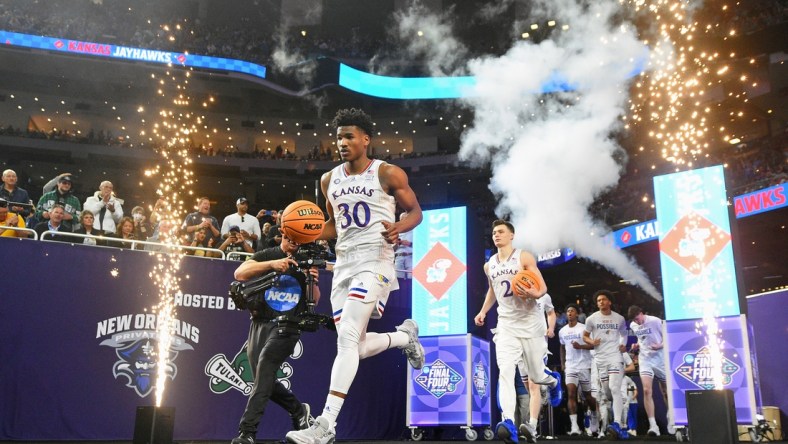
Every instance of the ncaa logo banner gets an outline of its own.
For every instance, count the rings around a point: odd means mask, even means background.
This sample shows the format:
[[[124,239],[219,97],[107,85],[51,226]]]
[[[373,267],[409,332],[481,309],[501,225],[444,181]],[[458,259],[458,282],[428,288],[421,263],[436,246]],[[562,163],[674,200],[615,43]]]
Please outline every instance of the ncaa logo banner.
[[[721,356],[712,355],[705,336],[698,333],[695,320],[670,321],[666,323],[666,341],[668,380],[668,386],[673,404],[676,424],[687,424],[687,412],[684,394],[685,390],[714,389],[712,362],[719,362],[722,375],[723,388],[733,390],[736,409],[737,422],[752,424],[755,413],[755,393],[752,375],[752,356],[748,341],[745,316],[716,318],[721,332],[720,339]]]
[[[466,207],[456,207],[444,209],[423,211],[423,222],[413,230],[412,316],[419,325],[420,336],[428,336],[467,333],[467,268]]]
[[[420,370],[409,369],[407,423],[411,426],[430,426],[456,424],[465,425],[469,424],[490,425],[490,386],[489,343],[467,334],[435,337],[423,337],[421,342],[425,349],[425,366]]]

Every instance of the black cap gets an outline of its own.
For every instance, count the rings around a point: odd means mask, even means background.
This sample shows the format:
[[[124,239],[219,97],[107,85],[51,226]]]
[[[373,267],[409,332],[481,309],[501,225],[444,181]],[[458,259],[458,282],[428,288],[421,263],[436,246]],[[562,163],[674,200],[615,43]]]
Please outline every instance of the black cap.
[[[240,232],[240,230],[239,226],[235,225],[231,226],[230,226],[228,231],[231,232]]]
[[[70,175],[62,175],[58,180],[58,182],[66,182],[73,183],[73,177]]]

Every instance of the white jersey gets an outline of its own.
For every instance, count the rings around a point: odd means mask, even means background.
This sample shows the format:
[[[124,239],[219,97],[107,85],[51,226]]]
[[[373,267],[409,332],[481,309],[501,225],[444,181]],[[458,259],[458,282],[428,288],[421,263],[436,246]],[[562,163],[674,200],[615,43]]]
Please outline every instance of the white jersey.
[[[600,339],[601,343],[595,347],[594,359],[598,363],[607,364],[618,363],[622,363],[622,356],[618,346],[626,344],[627,330],[624,317],[613,311],[608,315],[604,315],[601,311],[597,311],[587,318],[585,325],[585,330],[589,332],[592,340]]]
[[[565,348],[565,364],[567,370],[590,369],[592,364],[592,357],[590,351],[586,349],[575,349],[572,345],[573,340],[582,345],[586,345],[583,341],[583,333],[585,330],[585,325],[581,323],[577,323],[574,327],[570,327],[568,324],[561,328],[558,334],[560,342]]]
[[[662,333],[662,319],[653,316],[645,315],[643,325],[639,325],[634,321],[630,323],[630,328],[638,339],[639,348],[641,358],[650,358],[660,352],[651,348],[655,344],[662,344],[663,340]]]
[[[547,323],[547,315],[552,311],[554,311],[554,307],[551,296],[547,292],[542,296],[537,301],[538,310],[544,314],[545,324],[546,328],[550,326]]]
[[[498,304],[498,330],[516,337],[527,338],[543,337],[546,333],[546,323],[543,309],[538,305],[537,300],[531,298],[525,299],[515,296],[512,291],[511,282],[512,277],[523,269],[520,259],[521,250],[515,248],[509,257],[503,261],[499,260],[497,253],[491,257],[487,264],[487,274]]]
[[[337,234],[336,252],[337,256],[334,272],[334,281],[341,281],[361,272],[368,271],[381,275],[391,282],[390,291],[399,289],[395,273],[393,245],[388,243],[381,234],[384,230],[381,221],[394,222],[396,201],[393,196],[388,195],[382,188],[379,177],[379,168],[385,162],[378,160],[371,160],[367,168],[358,175],[348,175],[344,163],[339,165],[332,170],[329,184],[326,191],[328,203],[332,206]]]

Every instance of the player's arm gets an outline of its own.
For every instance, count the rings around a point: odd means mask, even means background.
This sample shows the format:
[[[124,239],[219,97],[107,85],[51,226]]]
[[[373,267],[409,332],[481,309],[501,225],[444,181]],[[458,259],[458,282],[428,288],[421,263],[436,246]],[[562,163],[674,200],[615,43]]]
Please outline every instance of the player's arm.
[[[547,317],[547,321],[548,325],[547,336],[551,338],[553,338],[555,335],[554,331],[557,318],[556,314],[554,309],[552,309],[548,312]]]
[[[547,286],[537,266],[536,258],[529,252],[521,250],[520,261],[523,268],[532,271],[537,277],[539,285],[539,289],[532,288],[526,289],[520,285],[520,287],[523,291],[526,298],[538,299],[547,293]]]
[[[332,172],[330,171],[323,174],[321,178],[321,188],[326,204],[326,211],[328,218],[324,224],[323,230],[318,238],[320,240],[326,240],[336,238],[337,234],[334,215],[333,208],[328,198],[328,192],[327,190],[331,180]]]
[[[421,208],[415,193],[409,185],[407,174],[399,167],[392,164],[385,163],[380,167],[379,174],[381,184],[386,192],[394,197],[398,205],[408,214],[397,222],[392,222],[383,221],[383,225],[385,230],[382,234],[389,243],[395,243],[398,239],[400,233],[404,233],[410,231],[422,222],[423,217]]]
[[[479,326],[484,325],[484,320],[486,315],[495,303],[496,301],[495,295],[492,288],[492,283],[488,276],[488,288],[483,305],[479,312],[474,319],[476,325]],[[485,263],[484,268],[485,273],[487,276],[488,267]]]
[[[559,337],[561,345],[560,348],[560,356],[561,370],[565,372],[566,350],[566,346],[567,346],[564,342],[563,337],[562,339],[559,331]]]
[[[619,349],[622,353],[626,353],[626,348],[628,333],[626,322],[622,319],[618,326],[619,340]]]
[[[591,331],[587,329],[589,328],[589,324],[586,324],[586,329],[583,333],[583,340],[586,344],[590,346],[590,349],[596,348],[594,347],[602,342],[600,339],[592,339],[591,336]]]

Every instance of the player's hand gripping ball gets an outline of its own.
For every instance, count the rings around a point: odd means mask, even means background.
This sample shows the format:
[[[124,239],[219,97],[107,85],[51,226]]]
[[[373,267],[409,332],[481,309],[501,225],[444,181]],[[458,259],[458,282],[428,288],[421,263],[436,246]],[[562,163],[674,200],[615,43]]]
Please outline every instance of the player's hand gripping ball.
[[[521,287],[528,289],[533,289],[536,291],[540,290],[539,280],[536,274],[532,270],[523,269],[514,276],[511,281],[512,290],[514,294],[521,297],[526,295],[524,291],[521,291]]]
[[[300,244],[310,243],[316,240],[322,232],[325,221],[324,215],[321,209],[315,204],[306,200],[300,200],[292,203],[286,207],[282,214],[280,232],[294,242]]]

